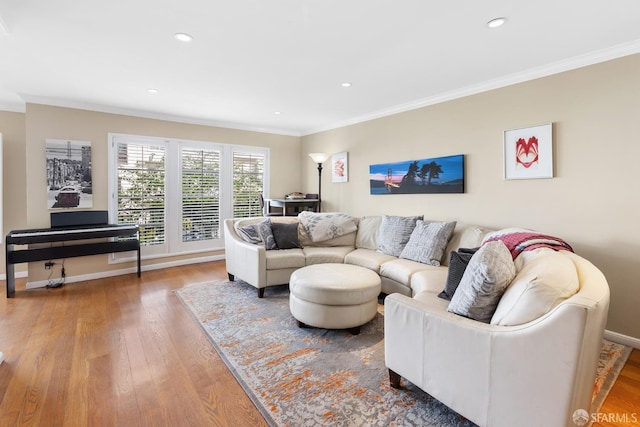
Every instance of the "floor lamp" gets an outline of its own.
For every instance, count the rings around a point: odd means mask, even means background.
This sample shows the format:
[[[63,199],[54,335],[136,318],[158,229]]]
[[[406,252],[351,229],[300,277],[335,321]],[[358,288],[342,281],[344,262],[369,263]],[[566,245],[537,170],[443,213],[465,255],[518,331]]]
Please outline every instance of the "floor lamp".
[[[321,184],[322,168],[323,170],[322,164],[329,158],[329,154],[323,153],[310,153],[309,156],[317,165],[318,173],[318,212],[321,212]]]

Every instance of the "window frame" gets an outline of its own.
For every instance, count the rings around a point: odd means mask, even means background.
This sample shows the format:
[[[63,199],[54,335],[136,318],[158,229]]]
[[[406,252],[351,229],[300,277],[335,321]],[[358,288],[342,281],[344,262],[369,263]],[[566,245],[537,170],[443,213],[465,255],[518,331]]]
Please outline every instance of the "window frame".
[[[170,257],[224,249],[223,220],[233,217],[233,156],[235,152],[249,153],[264,156],[263,181],[263,194],[266,194],[269,184],[269,148],[249,145],[230,144],[174,138],[169,138],[116,133],[108,133],[108,210],[110,223],[116,223],[118,215],[118,159],[117,144],[122,143],[155,145],[165,147],[165,243],[160,245],[142,246],[141,251],[142,259]],[[219,238],[215,239],[182,242],[182,152],[182,148],[220,152],[219,201],[220,228]],[[135,254],[126,252],[111,254],[109,263],[129,262],[135,259]]]

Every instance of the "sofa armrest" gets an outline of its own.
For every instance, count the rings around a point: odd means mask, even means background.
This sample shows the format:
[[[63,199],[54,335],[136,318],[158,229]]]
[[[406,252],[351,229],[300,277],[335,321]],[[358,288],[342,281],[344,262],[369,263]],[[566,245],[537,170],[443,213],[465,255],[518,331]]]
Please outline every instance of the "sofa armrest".
[[[228,273],[238,277],[255,287],[260,288],[266,286],[267,282],[266,275],[266,251],[264,247],[260,245],[256,245],[245,241],[237,234],[234,227],[235,219],[226,219],[224,223],[225,254],[226,268]]]
[[[515,326],[500,326],[485,324],[446,312],[447,303],[431,293],[429,298],[418,300],[394,293],[385,299],[385,357],[387,367],[450,407],[479,425],[513,426],[527,419],[533,425],[571,425],[571,414],[578,409],[589,410],[595,370],[590,361],[596,349],[584,344],[591,340],[590,335],[599,335],[592,326],[599,322],[588,320],[592,315],[600,316],[596,302],[578,295],[565,301],[544,316],[526,324]]]

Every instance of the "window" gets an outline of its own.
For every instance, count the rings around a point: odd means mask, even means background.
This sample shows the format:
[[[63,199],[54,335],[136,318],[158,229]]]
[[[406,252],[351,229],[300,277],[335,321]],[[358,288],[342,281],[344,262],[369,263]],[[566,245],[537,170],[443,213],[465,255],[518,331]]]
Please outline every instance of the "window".
[[[181,152],[182,204],[182,242],[192,241],[211,240],[220,238],[220,202],[219,198],[220,188],[220,152],[212,150],[197,150],[184,148]]]
[[[109,134],[110,175],[109,190],[111,195],[110,218],[120,223],[139,223],[143,257],[172,255],[223,248],[221,223],[225,218],[258,216],[262,214],[256,194],[264,192],[267,177],[268,149],[263,148],[116,134]],[[131,254],[113,254],[113,259],[130,258]]]
[[[257,197],[258,193],[263,193],[264,183],[264,172],[265,156],[256,153],[244,152],[233,152],[233,217],[238,218],[242,217],[259,216],[263,214]]]

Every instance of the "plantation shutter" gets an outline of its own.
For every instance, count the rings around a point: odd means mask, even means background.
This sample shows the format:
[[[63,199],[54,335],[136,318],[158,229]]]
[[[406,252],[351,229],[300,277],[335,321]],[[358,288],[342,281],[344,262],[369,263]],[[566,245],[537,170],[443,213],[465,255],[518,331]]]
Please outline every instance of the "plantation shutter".
[[[182,241],[186,242],[216,239],[220,238],[220,152],[215,150],[205,150],[182,148],[181,153],[182,201]]]
[[[264,154],[237,151],[233,153],[233,217],[238,218],[245,217],[258,216],[262,216],[262,210],[259,204],[258,195],[263,193],[264,185],[264,178],[265,156]]]
[[[128,224],[134,223],[139,225],[140,233],[140,243],[147,246],[152,245],[161,245],[165,243],[166,216],[165,209],[165,146],[135,143],[117,143],[117,190],[117,223]]]

